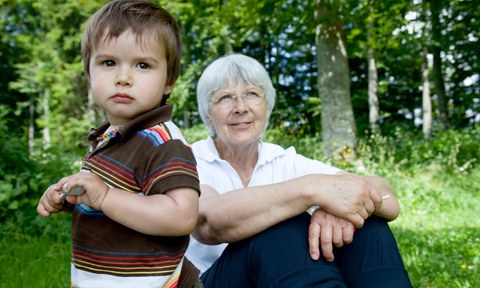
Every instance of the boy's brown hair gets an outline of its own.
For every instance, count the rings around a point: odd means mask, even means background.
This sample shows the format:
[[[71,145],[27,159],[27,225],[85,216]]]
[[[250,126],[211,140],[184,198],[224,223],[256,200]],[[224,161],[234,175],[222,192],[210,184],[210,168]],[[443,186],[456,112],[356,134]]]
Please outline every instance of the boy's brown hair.
[[[81,45],[81,52],[84,64],[84,72],[87,79],[90,80],[89,64],[93,49],[97,46],[104,36],[108,40],[119,37],[124,32],[129,29],[137,36],[137,41],[141,42],[146,35],[151,35],[156,36],[158,40],[163,40],[166,55],[167,65],[167,85],[173,85],[178,78],[180,73],[182,43],[179,28],[174,18],[163,8],[151,2],[140,0],[117,0],[108,3],[92,15],[88,21],[84,33]]]

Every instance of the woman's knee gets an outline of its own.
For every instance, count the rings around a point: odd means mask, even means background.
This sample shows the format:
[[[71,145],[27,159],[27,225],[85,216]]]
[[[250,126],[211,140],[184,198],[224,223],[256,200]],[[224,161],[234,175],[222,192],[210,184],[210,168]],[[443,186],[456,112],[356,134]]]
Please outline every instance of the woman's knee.
[[[295,243],[295,247],[304,246],[308,248],[308,232],[310,221],[310,215],[306,212],[286,220],[275,225],[259,233],[253,237],[257,245],[263,243],[270,245],[274,242],[283,245],[282,242],[292,245]],[[284,250],[285,246],[282,246]]]

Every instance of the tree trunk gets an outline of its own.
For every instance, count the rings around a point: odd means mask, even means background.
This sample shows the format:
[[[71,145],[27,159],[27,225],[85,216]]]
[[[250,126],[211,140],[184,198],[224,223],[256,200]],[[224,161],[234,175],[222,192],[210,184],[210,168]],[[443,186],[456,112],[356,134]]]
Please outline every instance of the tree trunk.
[[[450,127],[448,114],[446,94],[445,87],[442,70],[440,41],[441,37],[440,24],[440,19],[439,19],[441,7],[440,6],[438,0],[430,0],[431,7],[432,39],[433,68],[433,77],[435,86],[435,90],[437,97],[438,104],[439,119],[442,125],[443,130],[447,130]]]
[[[43,106],[43,110],[44,116],[43,116],[45,124],[44,123],[43,132],[43,142],[44,147],[48,147],[47,148],[51,146],[51,138],[49,126],[50,122],[50,109],[49,111],[50,94],[48,89],[45,89],[44,92]]]
[[[356,129],[350,95],[350,86],[348,60],[343,35],[343,31],[342,27],[343,21],[341,20],[338,1],[316,0],[315,18],[318,23],[316,30],[316,37],[318,76],[318,86],[321,103],[321,111],[322,137],[324,144],[324,151],[327,156],[335,159],[341,153],[345,151],[349,151],[353,152],[356,145]]]
[[[28,138],[28,145],[29,153],[32,154],[33,152],[34,146],[35,122],[35,104],[32,96],[30,100],[29,109],[29,119]]]
[[[424,55],[424,60],[422,64],[423,89],[422,94],[422,100],[423,122],[423,130],[422,128],[424,139],[429,139],[431,134],[432,116],[432,108],[430,90],[429,74],[429,70],[428,63],[426,58],[427,54],[425,50]]]
[[[379,129],[378,123],[379,119],[379,105],[377,93],[378,87],[378,76],[375,58],[374,57],[374,51],[372,47],[368,47],[368,95],[369,113],[369,117],[370,127],[373,133],[377,133]]]

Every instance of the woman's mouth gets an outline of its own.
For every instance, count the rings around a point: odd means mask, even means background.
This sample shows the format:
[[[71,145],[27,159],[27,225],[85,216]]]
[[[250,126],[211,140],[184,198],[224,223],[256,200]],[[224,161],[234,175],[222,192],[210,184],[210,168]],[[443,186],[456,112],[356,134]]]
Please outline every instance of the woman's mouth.
[[[233,123],[229,125],[232,126],[239,128],[243,128],[248,126],[252,123],[250,122],[241,122],[237,123]]]

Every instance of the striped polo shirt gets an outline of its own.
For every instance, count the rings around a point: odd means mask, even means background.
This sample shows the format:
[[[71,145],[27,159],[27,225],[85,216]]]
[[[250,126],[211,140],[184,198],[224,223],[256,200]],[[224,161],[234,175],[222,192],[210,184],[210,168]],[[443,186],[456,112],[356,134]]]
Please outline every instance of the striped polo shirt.
[[[177,237],[168,237],[147,235],[128,228],[110,219],[102,212],[83,205],[75,205],[72,222],[72,286],[85,287],[159,287],[174,287],[179,275],[184,254],[189,242],[189,235]],[[171,122],[172,106],[166,105],[144,114],[124,126],[111,138],[97,149],[97,139],[109,126],[108,122],[91,131],[88,137],[90,148],[83,160],[82,171],[94,173],[103,179],[108,186],[144,195],[162,194],[173,189],[187,187],[200,191],[195,159],[190,146],[176,125]]]

